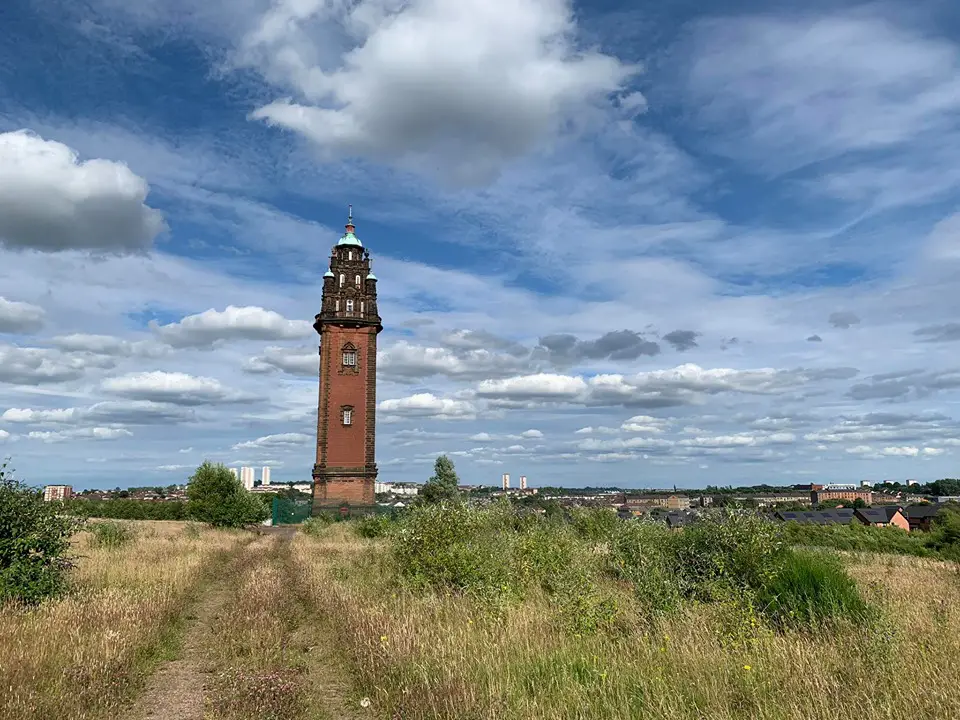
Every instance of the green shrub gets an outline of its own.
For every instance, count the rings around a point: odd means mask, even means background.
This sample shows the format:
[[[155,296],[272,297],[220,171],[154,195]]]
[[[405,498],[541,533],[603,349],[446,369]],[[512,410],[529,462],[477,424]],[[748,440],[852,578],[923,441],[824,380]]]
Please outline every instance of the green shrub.
[[[772,577],[758,593],[758,605],[762,613],[779,628],[816,628],[841,619],[860,624],[869,618],[869,607],[862,597],[855,582],[847,573],[837,558],[826,554],[806,551],[788,550],[784,555],[783,562],[776,576]]]
[[[534,589],[545,591],[563,627],[577,633],[593,632],[611,627],[618,611],[616,604],[600,582],[600,569],[593,551],[580,540],[569,524],[553,521],[532,513],[517,513],[510,503],[500,503],[482,510],[460,505],[425,505],[415,509],[402,520],[394,533],[393,554],[402,579],[416,587],[462,592],[473,597],[489,610],[497,612]]]
[[[678,608],[683,598],[684,585],[674,544],[678,534],[670,530],[663,524],[645,520],[621,523],[612,539],[606,567],[615,578],[630,583],[643,612],[650,617],[666,614]]]
[[[571,512],[571,521],[576,532],[581,538],[595,542],[605,541],[611,538],[620,521],[615,511],[608,508],[574,508]]]
[[[86,528],[92,535],[91,546],[105,548],[119,548],[129,544],[136,539],[136,529],[128,523],[124,523],[108,521],[90,524]]]
[[[935,555],[935,551],[929,547],[929,538],[922,534],[906,532],[898,528],[883,528],[858,524],[844,525],[811,525],[789,522],[783,525],[784,540],[790,545],[824,547],[848,551],[903,554],[923,557]]]
[[[63,592],[67,588],[68,572],[72,565],[69,555],[70,539],[80,524],[77,519],[62,514],[61,503],[43,501],[42,491],[35,490],[16,480],[4,462],[0,467],[0,604],[11,602],[34,604]]]
[[[765,586],[780,570],[786,549],[779,526],[749,512],[728,511],[711,513],[675,534],[671,543],[675,558],[676,567],[681,577],[683,594],[694,599],[707,601],[720,598],[728,594],[754,591]]]
[[[241,527],[247,525],[262,523],[270,515],[270,510],[261,498],[246,490],[240,482],[226,466],[205,461],[190,479],[187,491],[189,516],[194,519],[219,527]]]
[[[305,534],[311,536],[320,536],[328,526],[334,522],[334,518],[330,513],[322,512],[304,520],[300,525],[300,531]]]
[[[384,515],[370,515],[361,518],[356,521],[354,527],[356,534],[361,537],[371,539],[386,536],[390,531],[392,524],[390,518]]]

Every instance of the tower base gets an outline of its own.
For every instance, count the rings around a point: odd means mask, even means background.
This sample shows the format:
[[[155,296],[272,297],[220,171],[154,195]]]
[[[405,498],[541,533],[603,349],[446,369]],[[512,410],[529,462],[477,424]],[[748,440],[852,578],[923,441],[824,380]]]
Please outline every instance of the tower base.
[[[314,466],[313,475],[313,508],[314,514],[321,510],[337,509],[343,506],[358,507],[376,506],[375,483],[377,475],[377,468],[325,468]]]

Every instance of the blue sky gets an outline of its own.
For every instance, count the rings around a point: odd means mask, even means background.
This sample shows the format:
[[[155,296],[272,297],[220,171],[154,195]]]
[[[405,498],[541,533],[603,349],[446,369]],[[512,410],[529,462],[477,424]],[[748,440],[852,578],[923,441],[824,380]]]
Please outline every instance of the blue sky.
[[[948,3],[720,2],[570,4],[561,0],[219,0],[14,1],[4,5],[0,44],[0,450],[27,480],[89,487],[180,482],[204,459],[271,467],[276,480],[306,480],[313,462],[317,339],[309,324],[319,305],[322,273],[352,202],[359,236],[372,251],[381,299],[378,460],[384,480],[424,480],[438,454],[449,453],[465,481],[495,483],[502,472],[528,475],[532,484],[656,486],[950,477],[959,445],[960,336],[960,13]]]

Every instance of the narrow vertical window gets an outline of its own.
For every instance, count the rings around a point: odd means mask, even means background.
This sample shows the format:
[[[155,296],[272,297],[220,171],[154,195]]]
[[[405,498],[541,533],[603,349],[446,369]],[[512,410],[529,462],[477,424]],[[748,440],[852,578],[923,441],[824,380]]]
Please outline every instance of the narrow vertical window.
[[[343,425],[352,425],[352,409],[345,409],[342,411],[343,421]]]
[[[354,308],[354,301],[351,299],[347,299],[346,302],[346,311],[349,312],[353,312]]]
[[[335,302],[335,311],[339,311],[340,307],[340,304],[339,299],[336,299]]]
[[[351,250],[352,251],[348,251],[348,260],[353,260],[353,251]]]
[[[358,273],[355,277],[355,285],[358,286],[360,285],[361,281],[360,275]]]
[[[339,276],[339,284],[341,287],[343,286],[345,281],[345,277],[343,273],[342,272]]]
[[[360,312],[362,315],[365,311],[365,305],[364,301],[361,301],[360,304]]]

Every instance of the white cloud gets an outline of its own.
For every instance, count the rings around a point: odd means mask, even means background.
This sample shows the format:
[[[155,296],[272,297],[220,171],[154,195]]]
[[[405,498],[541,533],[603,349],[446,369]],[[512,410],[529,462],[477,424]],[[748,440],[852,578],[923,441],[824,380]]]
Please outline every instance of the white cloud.
[[[122,164],[100,159],[81,161],[73,149],[54,141],[46,141],[29,131],[0,133],[0,246],[16,249],[31,249],[47,252],[67,250],[91,250],[112,253],[140,252],[149,249],[154,239],[165,227],[160,212],[145,206],[148,184]]]
[[[506,353],[494,352],[487,349],[452,349],[437,347],[427,347],[400,341],[377,354],[378,369],[385,377],[396,380],[424,378],[437,375],[458,379],[478,379],[496,377],[514,374],[528,366],[521,357]]]
[[[268,373],[279,371],[298,376],[317,377],[319,370],[319,354],[316,348],[309,349],[297,348],[269,347],[264,350],[263,354],[249,359],[244,364],[243,368],[245,372],[257,374]]]
[[[88,367],[96,367],[97,363],[91,359],[67,355],[52,350],[37,348],[27,348],[7,345],[0,347],[0,383],[32,385],[59,383],[81,378]]]
[[[28,303],[8,300],[0,295],[0,333],[23,334],[33,333],[43,328],[45,313],[42,308]]]
[[[106,379],[100,385],[104,391],[133,399],[187,406],[250,401],[252,397],[248,394],[226,388],[217,379],[206,377],[198,377],[179,372],[152,371],[154,372],[131,373],[120,377]]]
[[[520,437],[526,439],[541,439],[545,436],[540,430],[534,429],[529,429],[520,433]]]
[[[169,349],[150,340],[134,341],[125,340],[113,336],[76,333],[52,338],[51,343],[58,348],[66,352],[85,352],[99,355],[125,357],[158,358],[168,353]]]
[[[257,109],[251,116],[302,134],[326,154],[360,154],[383,159],[436,157],[448,174],[465,181],[489,178],[505,161],[530,151],[560,131],[566,121],[583,124],[590,109],[604,102],[610,93],[621,93],[626,80],[638,70],[594,50],[578,50],[573,9],[568,0],[464,0],[457,2],[418,0],[401,4],[367,0],[348,6],[333,6],[321,0],[286,0],[275,5],[244,40],[236,62],[260,68],[268,80],[295,91],[302,100],[282,99]],[[628,116],[643,110],[643,98],[637,93],[622,97],[619,104]],[[337,60],[334,49],[347,37],[355,44]]]
[[[242,442],[234,445],[232,450],[257,449],[269,449],[280,448],[284,449],[294,446],[300,446],[316,440],[315,438],[309,435],[301,433],[283,433],[260,437],[254,440]]]
[[[192,347],[210,349],[223,340],[274,340],[303,338],[313,333],[311,323],[299,320],[288,320],[278,313],[258,307],[237,307],[230,305],[223,311],[211,309],[198,314],[188,316],[176,323],[161,325],[151,321],[151,328],[162,341],[173,347],[180,348]]]
[[[58,431],[32,431],[27,434],[28,438],[50,443],[64,442],[75,439],[94,440],[115,440],[127,437],[132,437],[133,433],[128,430],[120,428],[92,427]]]
[[[455,419],[473,419],[477,413],[475,406],[469,401],[438,397],[430,393],[419,393],[403,398],[382,400],[378,406],[378,410],[382,413],[385,420],[405,418],[431,418],[444,420]]]
[[[5,441],[11,437],[11,435],[8,431],[0,429],[0,441]]]
[[[881,452],[884,456],[889,456],[916,457],[920,453],[920,448],[909,446],[894,446],[892,447],[884,447]]]
[[[0,421],[19,424],[46,425],[84,425],[88,424],[125,425],[170,424],[189,422],[195,418],[193,409],[169,404],[146,401],[108,401],[96,403],[83,409],[78,407],[45,409],[19,408],[8,408],[0,417]]]

